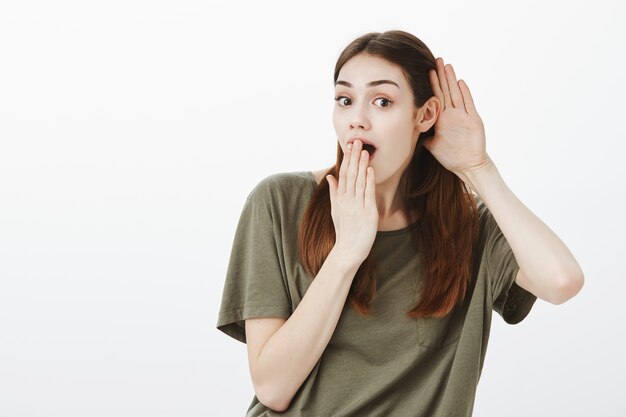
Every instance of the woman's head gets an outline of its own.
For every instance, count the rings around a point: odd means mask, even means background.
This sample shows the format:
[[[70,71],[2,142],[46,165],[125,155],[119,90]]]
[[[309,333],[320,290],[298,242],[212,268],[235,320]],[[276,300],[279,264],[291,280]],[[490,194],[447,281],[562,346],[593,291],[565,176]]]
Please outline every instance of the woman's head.
[[[435,58],[428,48],[416,37],[403,31],[388,31],[383,33],[370,33],[357,38],[346,47],[337,61],[334,74],[335,97],[336,101],[333,113],[333,122],[338,141],[338,155],[342,156],[347,144],[357,136],[376,146],[375,157],[369,161],[376,171],[377,184],[390,178],[402,175],[411,162],[419,137],[432,136],[440,102],[434,95],[428,75],[429,69],[436,69]],[[381,80],[392,81],[371,85],[367,84]]]

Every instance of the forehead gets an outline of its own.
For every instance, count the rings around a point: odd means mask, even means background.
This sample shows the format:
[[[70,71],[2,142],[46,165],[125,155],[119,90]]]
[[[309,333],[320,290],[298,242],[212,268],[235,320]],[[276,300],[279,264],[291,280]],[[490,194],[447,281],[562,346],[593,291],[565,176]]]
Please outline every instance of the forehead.
[[[399,66],[379,57],[365,54],[360,54],[353,57],[342,66],[338,75],[338,80],[349,81],[355,88],[360,89],[364,88],[367,83],[374,80],[387,79],[396,82],[402,88],[408,87],[403,72]]]

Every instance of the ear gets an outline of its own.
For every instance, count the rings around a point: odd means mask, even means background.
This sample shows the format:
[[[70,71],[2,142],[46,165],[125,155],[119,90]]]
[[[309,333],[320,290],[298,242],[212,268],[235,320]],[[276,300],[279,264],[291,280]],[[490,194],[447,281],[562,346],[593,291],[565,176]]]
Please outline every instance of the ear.
[[[440,113],[441,109],[441,105],[440,100],[435,96],[430,97],[419,109],[415,109],[414,114],[415,130],[419,131],[419,133],[428,131],[435,123]]]

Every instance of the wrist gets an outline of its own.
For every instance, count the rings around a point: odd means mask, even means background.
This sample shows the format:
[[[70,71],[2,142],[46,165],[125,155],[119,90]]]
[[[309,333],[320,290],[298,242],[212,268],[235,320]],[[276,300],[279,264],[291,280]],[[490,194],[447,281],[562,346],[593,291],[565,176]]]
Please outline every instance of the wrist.
[[[363,260],[358,261],[351,258],[349,250],[335,244],[329,253],[327,260],[331,262],[334,266],[337,269],[343,274],[348,274],[354,276],[356,272],[360,266],[363,262]]]
[[[469,187],[480,195],[481,184],[487,182],[489,178],[498,173],[497,168],[491,158],[488,155],[486,159],[482,164],[461,171],[457,174],[466,184]]]

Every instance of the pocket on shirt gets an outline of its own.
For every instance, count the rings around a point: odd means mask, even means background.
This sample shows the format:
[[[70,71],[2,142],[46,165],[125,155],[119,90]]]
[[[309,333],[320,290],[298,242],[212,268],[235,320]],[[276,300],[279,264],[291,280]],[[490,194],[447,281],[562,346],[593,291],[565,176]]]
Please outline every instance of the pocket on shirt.
[[[461,335],[464,321],[461,314],[462,309],[457,307],[446,316],[438,318],[431,317],[419,318],[416,319],[417,333],[417,337],[419,345],[424,347],[438,349],[457,342]]]

